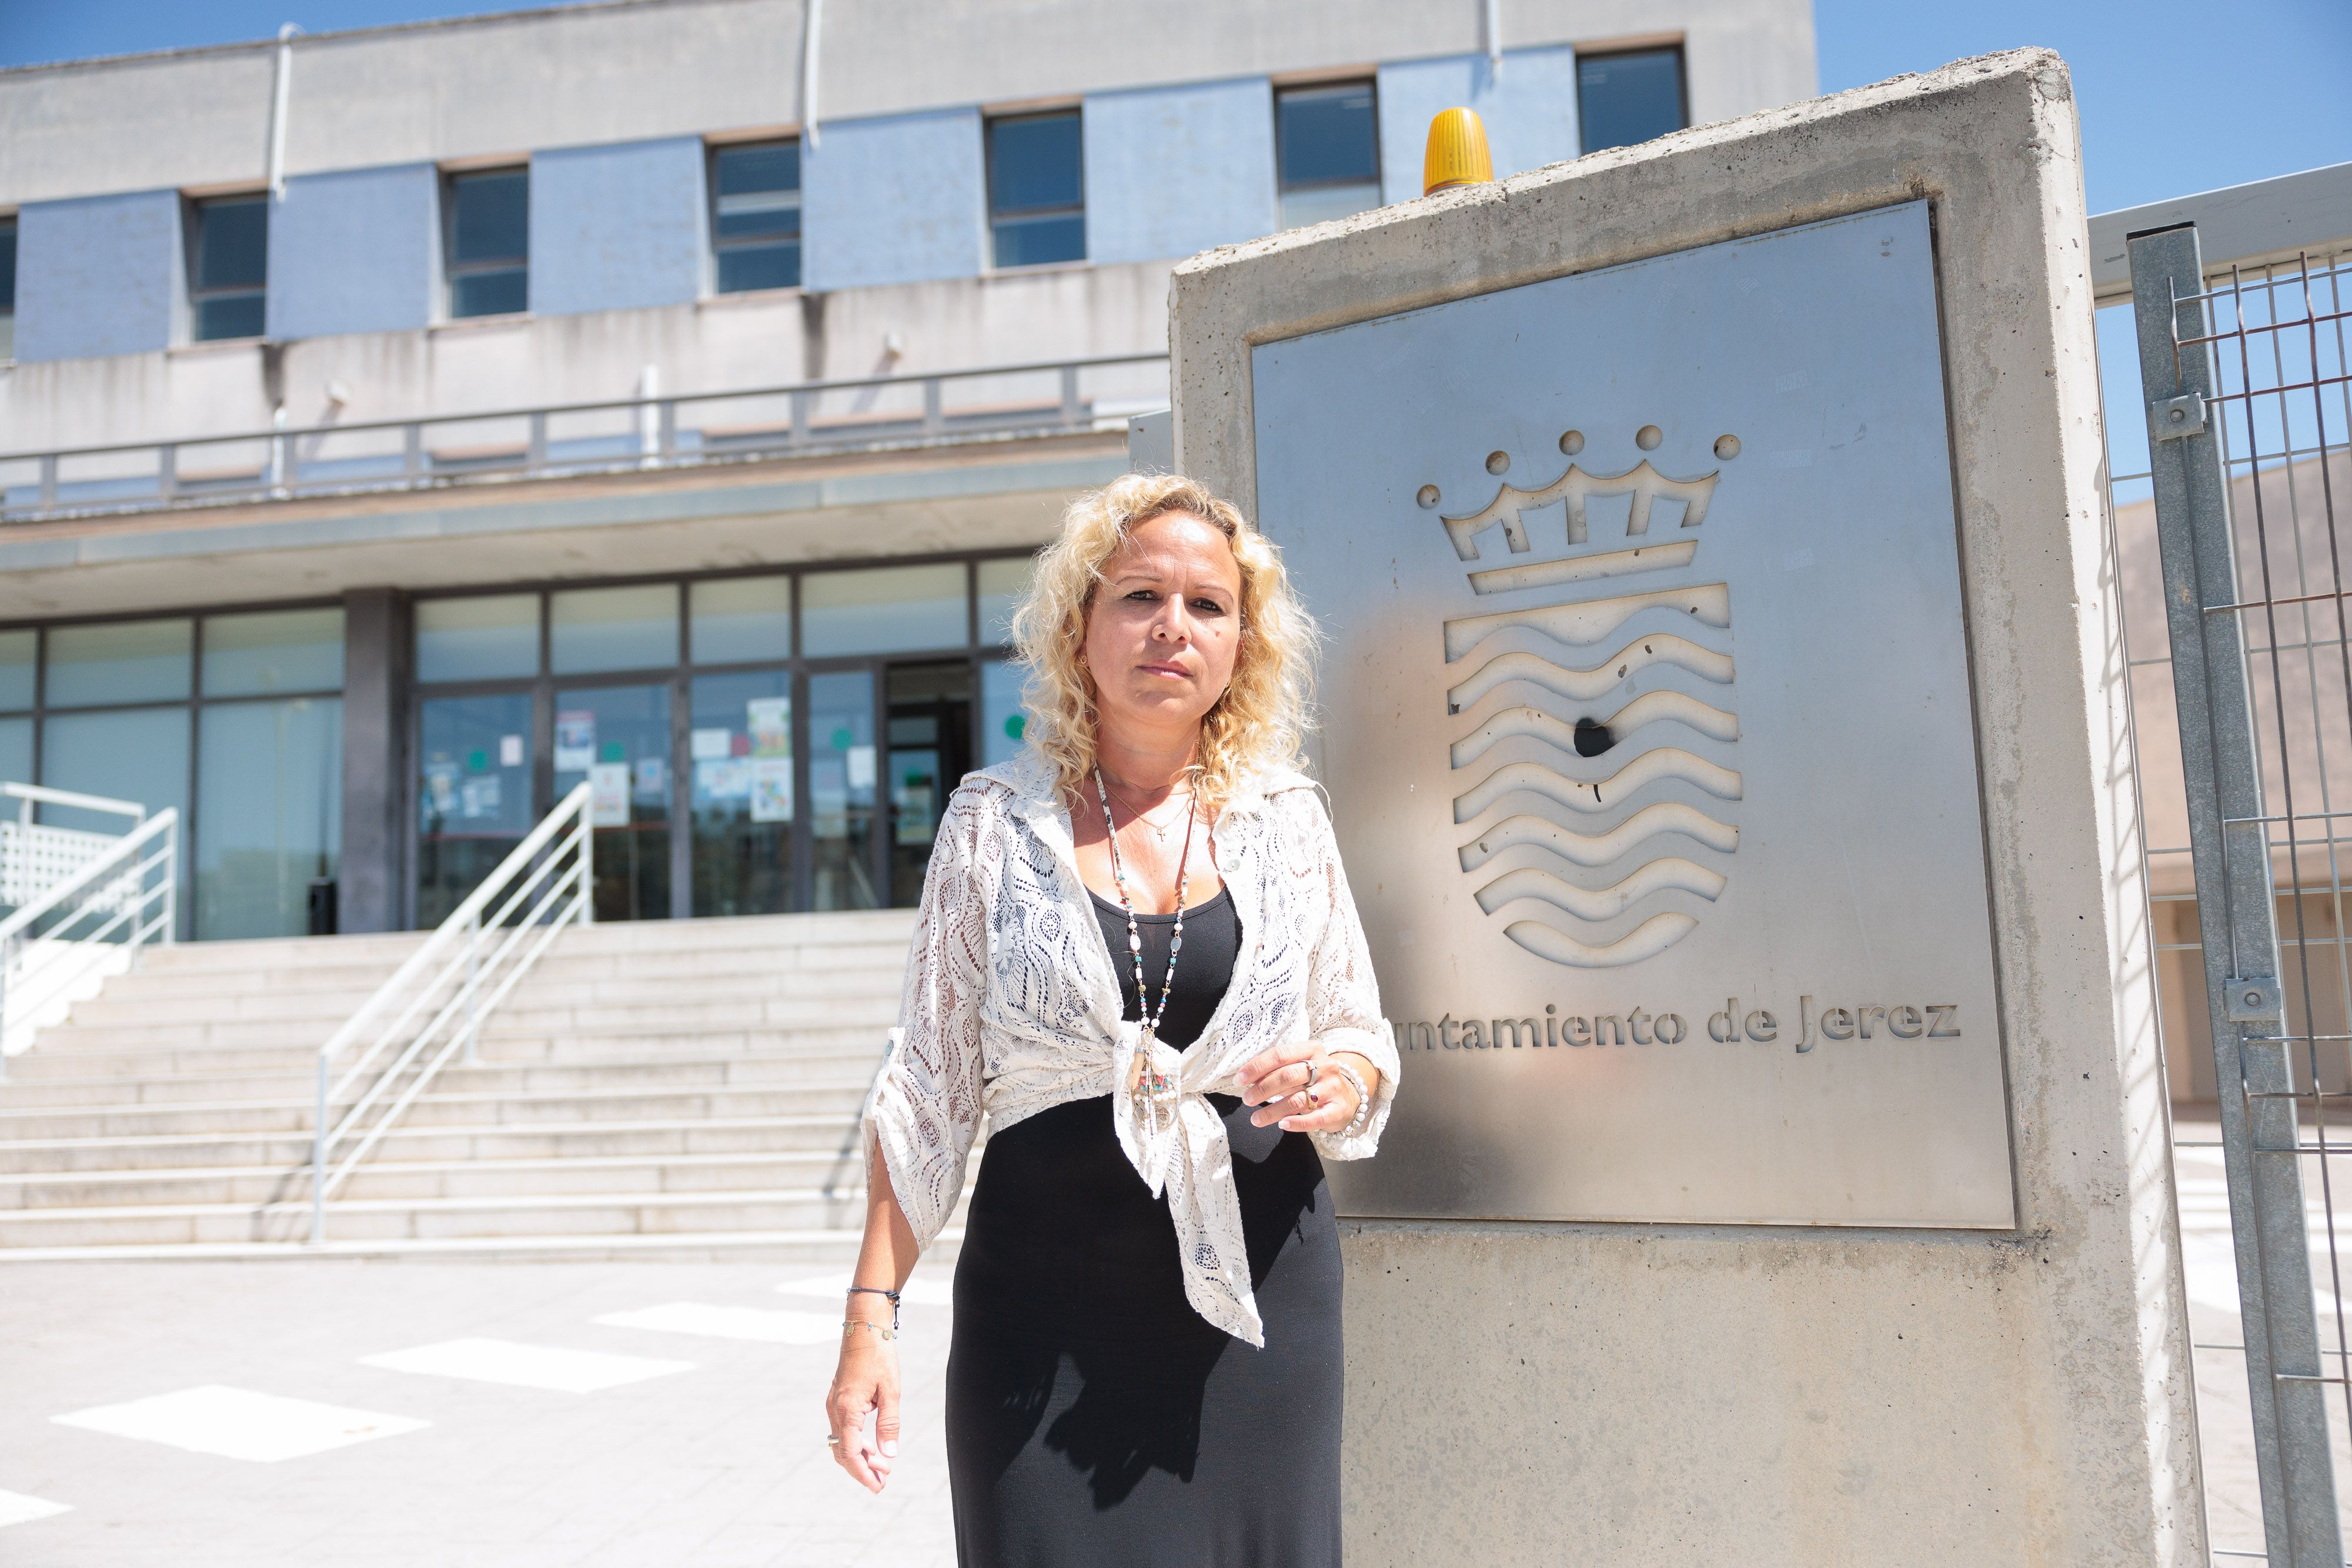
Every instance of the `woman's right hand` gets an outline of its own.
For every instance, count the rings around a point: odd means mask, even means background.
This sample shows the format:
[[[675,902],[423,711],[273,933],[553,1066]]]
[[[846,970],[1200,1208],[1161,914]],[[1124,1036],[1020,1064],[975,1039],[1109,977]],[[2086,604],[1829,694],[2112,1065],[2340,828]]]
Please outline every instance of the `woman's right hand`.
[[[899,1368],[895,1344],[867,1327],[845,1329],[835,1375],[826,1403],[834,1456],[855,1480],[878,1495],[886,1484],[898,1446],[900,1390]],[[867,1431],[867,1416],[874,1416],[872,1434]]]

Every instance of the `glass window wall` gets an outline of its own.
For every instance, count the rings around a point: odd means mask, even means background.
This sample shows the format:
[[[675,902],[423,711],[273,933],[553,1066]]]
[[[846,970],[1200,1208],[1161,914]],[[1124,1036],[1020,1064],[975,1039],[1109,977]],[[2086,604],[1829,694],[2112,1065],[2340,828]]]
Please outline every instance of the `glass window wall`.
[[[550,596],[550,663],[554,674],[584,674],[674,665],[678,660],[678,589],[675,583],[565,591]]]
[[[792,653],[792,580],[787,576],[712,580],[695,583],[689,589],[691,653],[695,663],[703,664],[745,663],[788,659]]]
[[[671,758],[670,686],[666,684],[559,689],[554,698],[553,792],[559,800],[584,781],[591,789],[590,818],[594,841],[594,903],[597,920],[663,918],[671,915],[670,875]]]
[[[170,807],[181,812],[180,936],[205,937],[301,935],[310,929],[311,883],[340,875],[344,612],[332,605],[51,625],[0,631],[0,778],[135,802],[152,813]],[[43,806],[39,821],[114,836],[126,830],[121,815]]]
[[[501,594],[423,601],[415,606],[415,679],[425,684],[532,675],[540,665],[539,598],[532,594]]]
[[[792,908],[792,848],[795,800],[790,672],[778,670],[697,675],[692,681],[688,747],[691,785],[693,914],[697,915],[773,914]]]
[[[202,682],[206,697],[263,695],[289,691],[340,690],[343,685],[344,619],[341,609],[323,609],[213,616],[206,620],[204,636]]]
[[[819,567],[421,600],[415,606],[418,739],[415,918],[425,925],[446,913],[568,789],[586,780],[595,800],[599,920],[864,908],[915,900],[947,796],[969,768],[1013,753],[1023,727],[1001,651],[1008,615],[1029,582],[1030,558],[1002,556],[880,566]]]
[[[802,596],[803,653],[812,657],[874,653],[962,646],[969,639],[969,612],[965,567],[960,563],[813,573],[803,578]]]
[[[197,831],[195,837],[195,935],[199,939],[278,936],[308,929],[312,883],[338,876],[341,837],[341,700],[332,696],[207,706],[200,722]]]
[[[48,706],[78,706],[188,698],[191,691],[194,622],[189,619],[175,619],[59,626],[48,632],[45,700]]]

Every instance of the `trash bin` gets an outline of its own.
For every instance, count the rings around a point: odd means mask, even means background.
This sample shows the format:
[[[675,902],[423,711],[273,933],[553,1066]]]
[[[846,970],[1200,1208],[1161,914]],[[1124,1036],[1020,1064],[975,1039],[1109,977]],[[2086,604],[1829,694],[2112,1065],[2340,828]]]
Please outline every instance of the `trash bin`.
[[[337,881],[333,878],[316,878],[310,882],[308,887],[308,934],[314,936],[335,935],[337,930]]]

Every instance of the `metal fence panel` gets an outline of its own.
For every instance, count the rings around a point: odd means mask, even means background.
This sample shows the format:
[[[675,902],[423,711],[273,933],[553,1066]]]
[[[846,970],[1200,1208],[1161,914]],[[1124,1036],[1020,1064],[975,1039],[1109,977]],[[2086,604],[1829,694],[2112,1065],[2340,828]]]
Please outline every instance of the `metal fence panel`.
[[[2311,1568],[2344,1562],[2333,1475],[2327,1393],[2337,1388],[2352,1418],[2331,1173],[2328,1104],[2343,1100],[2352,971],[2342,934],[2345,894],[2334,800],[2352,780],[2330,777],[2333,758],[2352,754],[2352,644],[2329,451],[2345,438],[2342,267],[2305,258],[2208,289],[2193,226],[2179,225],[2129,241],[2139,363],[2181,765],[2205,1011],[2233,1240],[2264,1549],[2271,1562]],[[2312,1250],[2326,1260],[2335,1348],[2322,1353],[2313,1291]],[[2302,1167],[2315,1161],[2322,1237],[2309,1235]],[[2130,418],[2131,401],[2114,398],[2109,419]],[[2312,1141],[2301,1137],[2301,1107],[2309,1108]]]

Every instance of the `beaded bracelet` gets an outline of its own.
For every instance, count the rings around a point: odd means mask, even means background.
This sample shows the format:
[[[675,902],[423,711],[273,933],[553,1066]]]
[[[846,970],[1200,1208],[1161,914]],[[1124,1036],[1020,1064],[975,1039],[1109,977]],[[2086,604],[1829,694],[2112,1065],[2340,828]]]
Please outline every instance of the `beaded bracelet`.
[[[1351,1120],[1337,1134],[1342,1138],[1353,1138],[1360,1133],[1368,1121],[1371,1107],[1371,1097],[1360,1075],[1349,1065],[1335,1060],[1330,1062],[1331,1068],[1347,1081],[1357,1094],[1359,1103]]]

